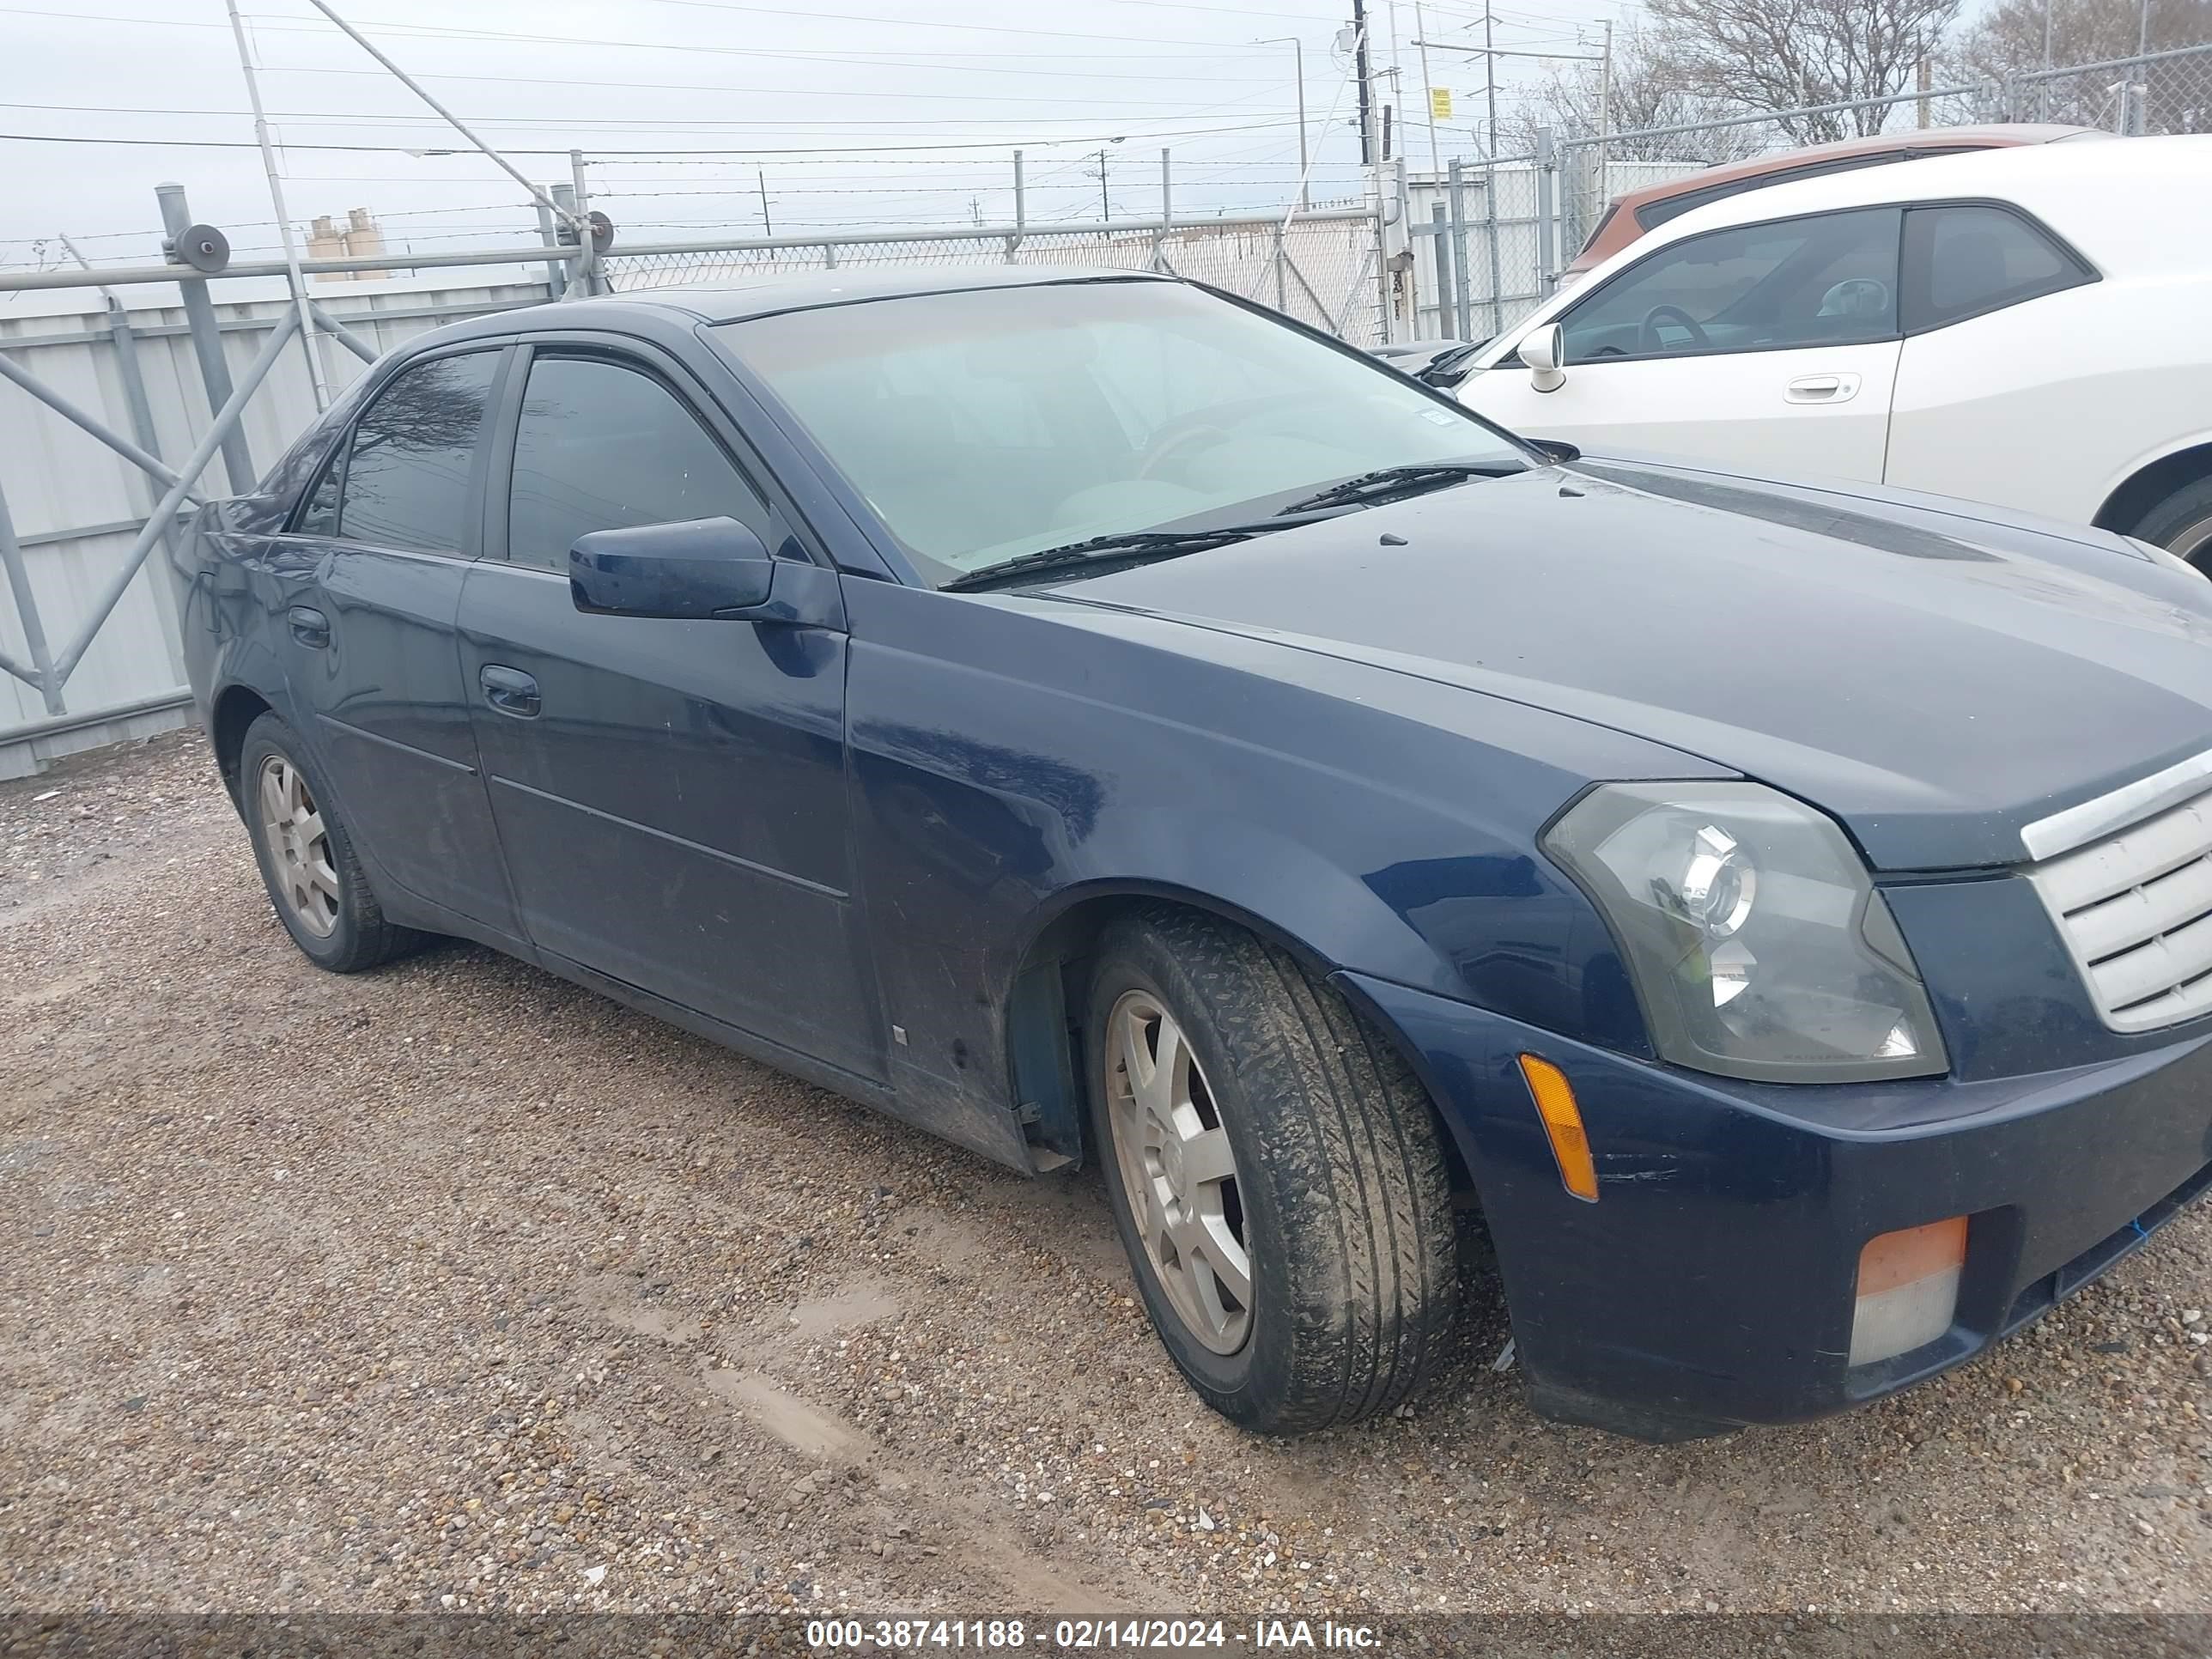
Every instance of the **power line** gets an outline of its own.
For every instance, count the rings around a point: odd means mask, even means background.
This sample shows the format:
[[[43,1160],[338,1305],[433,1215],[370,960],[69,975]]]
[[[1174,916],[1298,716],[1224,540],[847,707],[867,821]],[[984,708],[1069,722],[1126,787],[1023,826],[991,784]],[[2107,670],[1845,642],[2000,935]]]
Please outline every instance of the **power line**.
[[[640,156],[666,158],[834,154],[1022,148],[1055,148],[1066,145],[1096,145],[1097,137],[1054,136],[1022,139],[1001,137],[968,140],[874,145],[856,143],[831,146],[743,146],[716,149],[651,148],[599,149],[588,160],[594,164],[606,157]],[[118,137],[106,135],[0,132],[0,141],[141,147],[258,149],[254,141]],[[285,149],[328,152],[411,155],[425,158],[474,157],[478,152],[454,146],[437,146],[301,142],[281,144]],[[1131,131],[1121,137],[1145,138],[1212,136],[1295,125],[1293,118],[1243,122],[1212,127]],[[514,155],[567,156],[570,149],[502,147]]]
[[[714,0],[643,0],[647,3],[686,6],[699,9],[793,16],[811,21],[860,22],[879,26],[954,30],[973,33],[1090,40],[1127,41],[1126,34],[1033,28],[1015,26],[951,22],[940,20],[902,19],[785,8],[726,5]],[[350,20],[365,33],[382,33],[420,38],[464,38],[659,50],[684,52],[712,52],[749,56],[750,47],[708,46],[698,43],[652,42],[410,24],[387,19],[358,18]],[[322,29],[286,16],[256,13],[248,15],[272,28],[321,34]],[[1237,48],[1240,42],[1185,40],[1161,44]]]

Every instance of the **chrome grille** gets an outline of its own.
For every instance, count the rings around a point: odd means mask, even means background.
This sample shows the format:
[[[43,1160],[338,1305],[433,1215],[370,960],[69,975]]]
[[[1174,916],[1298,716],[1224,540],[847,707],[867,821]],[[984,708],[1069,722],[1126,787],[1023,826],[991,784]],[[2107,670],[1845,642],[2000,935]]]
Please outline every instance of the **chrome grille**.
[[[2204,793],[2028,866],[2029,878],[2057,923],[2100,1013],[2110,1028],[2131,1032],[2166,1026],[2212,1011],[2212,793]],[[2034,847],[2038,826],[2032,826],[2023,839]]]

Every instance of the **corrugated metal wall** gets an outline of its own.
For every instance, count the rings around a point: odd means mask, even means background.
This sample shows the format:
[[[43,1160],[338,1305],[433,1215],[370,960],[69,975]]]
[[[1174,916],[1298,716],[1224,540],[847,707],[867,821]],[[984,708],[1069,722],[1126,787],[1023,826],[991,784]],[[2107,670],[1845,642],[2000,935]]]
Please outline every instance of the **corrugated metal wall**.
[[[58,650],[81,630],[88,607],[131,545],[155,499],[151,479],[14,385],[0,381],[0,483],[24,551],[44,629]],[[23,775],[56,756],[183,722],[184,679],[167,563],[158,549],[96,637],[65,688],[66,714],[51,717],[34,688],[0,674],[0,778]],[[105,304],[89,289],[0,298],[0,350],[74,404],[126,436],[132,429]],[[187,454],[211,417],[179,302],[169,289],[118,289],[127,311],[161,456],[174,464]],[[458,317],[543,301],[543,283],[453,283],[410,280],[318,285],[318,303],[381,350]],[[313,395],[303,354],[289,348],[248,407],[243,423],[256,468],[266,468],[314,417]],[[211,285],[233,377],[241,376],[288,302],[281,283],[239,279]],[[319,340],[326,380],[334,390],[349,383],[366,366],[333,342]],[[0,586],[0,651],[26,659],[24,636],[9,594]],[[228,489],[220,456],[202,479],[204,495]]]

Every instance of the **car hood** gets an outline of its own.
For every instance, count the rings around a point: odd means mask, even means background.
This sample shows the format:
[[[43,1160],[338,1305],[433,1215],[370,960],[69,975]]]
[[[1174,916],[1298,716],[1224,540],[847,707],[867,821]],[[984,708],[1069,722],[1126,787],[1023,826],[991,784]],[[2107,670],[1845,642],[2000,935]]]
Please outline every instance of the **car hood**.
[[[1857,487],[1769,483],[1689,467],[1589,461],[1448,489],[1204,553],[1058,586],[1054,598],[1137,611],[1375,665],[1626,731],[1769,782],[1835,813],[1878,869],[1935,869],[2019,863],[2021,826],[2212,745],[2212,584],[2102,532],[2039,524],[1996,509]]]

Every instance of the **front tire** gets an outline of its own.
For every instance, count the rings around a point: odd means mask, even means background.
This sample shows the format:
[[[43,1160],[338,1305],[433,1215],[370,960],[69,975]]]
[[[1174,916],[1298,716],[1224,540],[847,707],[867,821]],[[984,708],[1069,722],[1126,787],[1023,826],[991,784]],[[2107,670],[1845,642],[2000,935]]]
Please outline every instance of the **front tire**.
[[[2186,485],[2171,494],[2144,515],[2130,533],[2138,538],[2163,548],[2212,575],[2212,477]]]
[[[246,730],[239,766],[240,803],[260,872],[276,914],[301,951],[319,967],[337,973],[363,972],[420,946],[425,936],[386,920],[321,773],[289,724],[271,710],[258,716]]]
[[[1425,1092],[1395,1051],[1336,994],[1285,953],[1211,917],[1162,908],[1116,924],[1100,943],[1085,1025],[1094,1135],[1116,1221],[1152,1321],[1171,1357],[1209,1406],[1240,1425],[1273,1434],[1301,1434],[1391,1410],[1420,1388],[1447,1358],[1458,1294],[1455,1230],[1443,1152]]]

